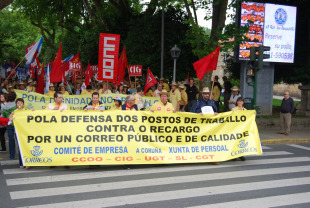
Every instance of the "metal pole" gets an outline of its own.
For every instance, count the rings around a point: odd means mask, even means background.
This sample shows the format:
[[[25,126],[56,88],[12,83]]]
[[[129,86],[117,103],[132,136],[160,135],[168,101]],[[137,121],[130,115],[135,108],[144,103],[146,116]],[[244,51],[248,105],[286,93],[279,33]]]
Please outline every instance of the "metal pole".
[[[257,91],[256,93],[257,89],[257,71],[255,68],[254,72],[255,70],[254,75],[254,79],[253,94],[253,106],[256,111],[256,99]]]
[[[174,65],[173,78],[173,82],[177,81],[176,80],[176,60],[178,59],[174,58]]]
[[[161,77],[163,77],[164,59],[164,23],[165,25],[164,18],[165,13],[164,8],[165,4],[165,0],[163,0],[162,11],[162,23],[161,27],[162,25],[161,30]]]

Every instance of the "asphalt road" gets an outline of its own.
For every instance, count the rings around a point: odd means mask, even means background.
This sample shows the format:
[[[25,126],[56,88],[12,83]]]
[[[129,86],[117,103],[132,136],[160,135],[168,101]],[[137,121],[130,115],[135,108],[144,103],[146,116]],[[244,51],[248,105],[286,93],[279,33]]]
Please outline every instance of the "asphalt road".
[[[0,208],[19,207],[58,207],[89,207],[93,208],[102,207],[157,208],[206,207],[226,208],[239,207],[293,207],[310,208],[310,144],[283,144],[263,146],[264,156],[248,156],[246,161],[232,161],[220,163],[219,165],[201,164],[164,165],[158,166],[151,165],[147,166],[132,166],[128,169],[122,166],[105,166],[90,170],[87,166],[77,166],[67,169],[63,167],[50,168],[46,167],[38,167],[27,170],[18,168],[18,161],[12,160],[0,160]],[[0,157],[4,158],[5,154],[1,153]]]

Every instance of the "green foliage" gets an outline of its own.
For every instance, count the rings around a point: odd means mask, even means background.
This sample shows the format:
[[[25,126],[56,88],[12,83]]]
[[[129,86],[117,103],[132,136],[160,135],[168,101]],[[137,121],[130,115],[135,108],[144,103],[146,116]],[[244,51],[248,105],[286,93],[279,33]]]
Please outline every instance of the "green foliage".
[[[154,75],[160,77],[161,31],[161,11],[159,11],[152,16],[139,16],[132,19],[128,24],[128,32],[127,37],[124,43],[126,50],[129,64],[135,65],[139,64],[143,65],[143,69],[146,75],[147,68],[150,68]],[[170,49],[176,44],[182,50],[179,58],[177,61],[177,73],[176,80],[185,80],[189,71],[192,71],[192,64],[196,59],[192,53],[192,47],[184,41],[186,32],[189,28],[187,24],[185,24],[186,16],[182,10],[178,10],[168,5],[165,15],[165,41],[164,64],[164,74],[165,78],[172,79],[173,69],[173,59],[171,58]]]
[[[24,16],[17,11],[13,11],[9,6],[5,9],[0,10],[0,58],[1,62],[5,59],[7,64],[13,61],[17,64],[22,58],[25,54],[25,49],[30,45],[39,39],[41,35],[40,34],[38,28],[34,27]]]

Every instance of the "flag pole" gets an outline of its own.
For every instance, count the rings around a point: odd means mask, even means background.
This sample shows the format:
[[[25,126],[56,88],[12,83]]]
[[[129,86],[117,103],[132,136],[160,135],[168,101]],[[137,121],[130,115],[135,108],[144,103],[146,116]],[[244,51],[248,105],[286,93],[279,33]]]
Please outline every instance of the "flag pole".
[[[25,58],[25,55],[22,60],[21,58],[21,60],[15,67],[12,71],[11,74],[15,72],[17,67],[18,67]],[[5,81],[9,78],[7,76]]]

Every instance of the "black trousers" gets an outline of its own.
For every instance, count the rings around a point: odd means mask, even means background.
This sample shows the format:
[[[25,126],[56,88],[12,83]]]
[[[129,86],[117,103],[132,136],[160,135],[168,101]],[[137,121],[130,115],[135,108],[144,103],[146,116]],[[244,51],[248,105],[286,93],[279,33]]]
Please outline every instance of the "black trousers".
[[[4,135],[5,135],[6,130],[5,126],[4,128],[0,128],[0,138],[1,146],[1,150],[6,151],[6,144]]]

